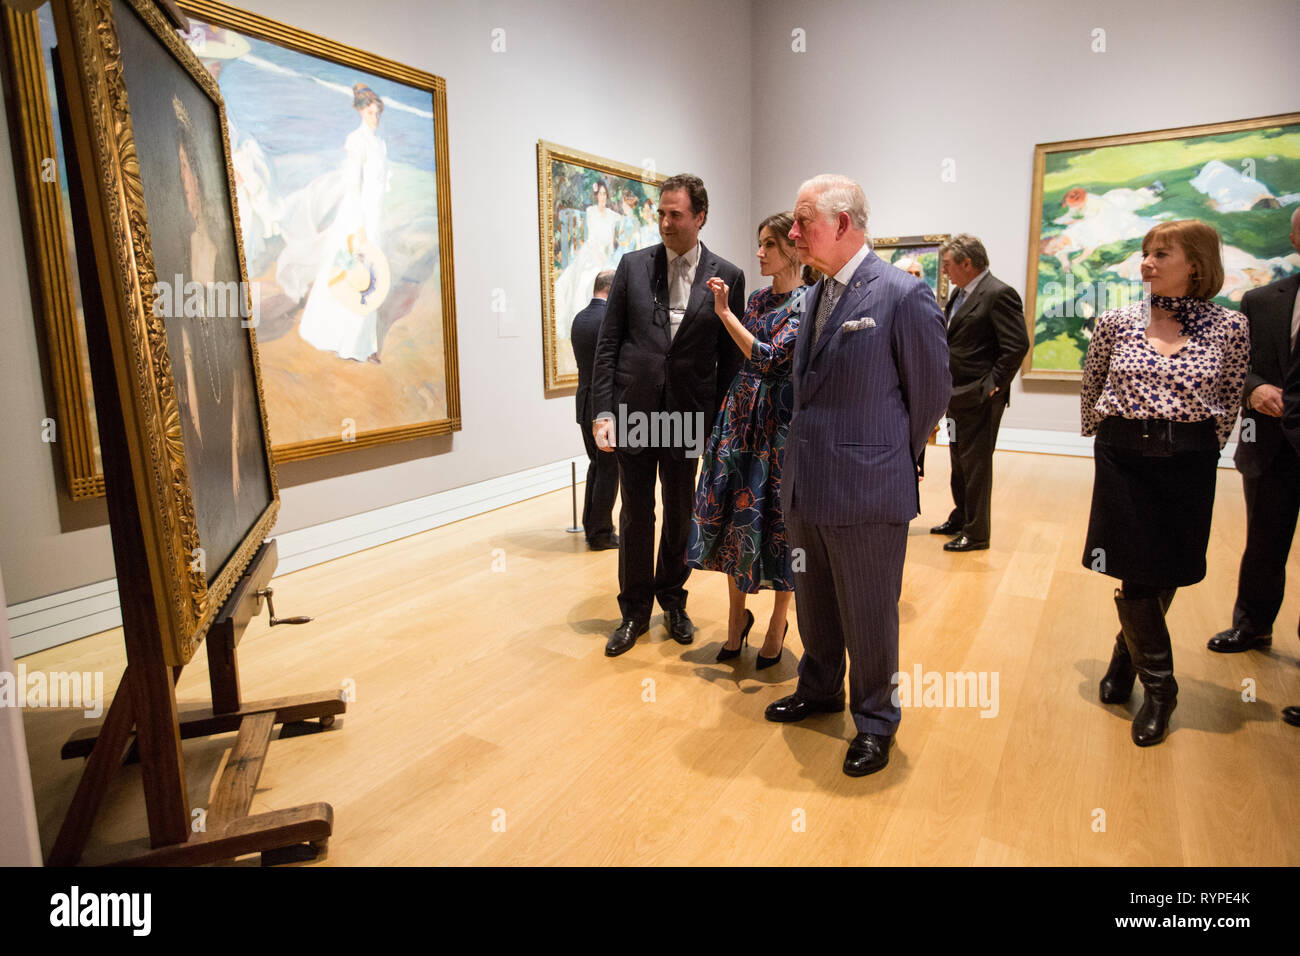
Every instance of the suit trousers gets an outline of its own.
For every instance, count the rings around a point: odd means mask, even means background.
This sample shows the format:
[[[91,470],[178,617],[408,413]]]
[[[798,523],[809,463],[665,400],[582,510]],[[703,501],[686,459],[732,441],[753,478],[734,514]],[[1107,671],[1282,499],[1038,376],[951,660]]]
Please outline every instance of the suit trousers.
[[[791,539],[798,622],[804,648],[796,694],[807,701],[831,701],[843,698],[846,669],[849,677],[849,706],[857,732],[892,736],[901,720],[901,710],[894,698],[898,661],[898,612],[908,528],[906,524],[823,525],[806,523],[793,510],[785,515]]]
[[[990,523],[992,480],[992,459],[1001,418],[1006,407],[1000,395],[973,408],[949,412],[956,438],[949,446],[951,466],[951,487],[954,504],[949,520],[961,526],[962,532],[973,541],[986,542],[990,540]]]
[[[614,533],[612,512],[619,485],[617,457],[614,453],[602,451],[597,446],[590,426],[583,429],[585,449],[589,460],[586,478],[582,516],[582,525],[588,544],[598,537]]]
[[[1247,512],[1247,540],[1240,567],[1237,596],[1233,614],[1233,626],[1251,634],[1270,634],[1283,599],[1286,576],[1286,564],[1300,512],[1300,458],[1284,440],[1272,462],[1261,476],[1242,478]]]
[[[655,599],[664,610],[685,608],[687,594],[685,584],[690,572],[687,557],[698,458],[675,458],[672,449],[650,447],[632,454],[617,448],[620,489],[619,605],[623,618],[645,623],[649,620]],[[663,512],[663,524],[656,563],[654,552],[656,476],[659,480]]]

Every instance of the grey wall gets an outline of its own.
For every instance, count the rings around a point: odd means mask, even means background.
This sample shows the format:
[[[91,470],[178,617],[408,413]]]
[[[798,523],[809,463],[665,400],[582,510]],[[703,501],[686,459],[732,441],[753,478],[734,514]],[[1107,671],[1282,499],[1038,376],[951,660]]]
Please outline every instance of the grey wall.
[[[791,3],[758,0],[754,3],[754,217],[792,204],[800,182],[820,172],[840,172],[861,181],[871,206],[869,229],[874,236],[967,231],[983,238],[993,272],[1024,295],[1034,144],[1271,115],[1300,109],[1300,60],[1293,46],[1300,19],[1296,0],[1250,0],[1229,4],[1199,0],[1001,0],[981,3],[947,0]],[[1079,427],[1078,390],[1075,384],[1017,380],[1003,426],[1077,431]],[[806,30],[807,53],[792,53],[791,30]],[[1105,29],[1106,53],[1091,52],[1094,28]],[[942,162],[956,160],[956,181],[941,181]],[[842,118],[833,134],[818,128]]]
[[[283,503],[278,531],[292,530],[584,453],[569,397],[543,398],[535,142],[541,139],[637,165],[651,159],[660,172],[694,171],[710,188],[711,214],[701,239],[720,254],[740,262],[750,253],[750,4],[745,0],[710,3],[707,29],[690,28],[699,6],[689,0],[541,3],[518,0],[473,3],[418,0],[366,3],[362,17],[356,5],[299,0],[254,0],[243,7],[446,78],[463,431],[452,436],[354,452],[280,467]],[[53,406],[43,392],[7,127],[0,135],[0,274],[6,349],[0,350],[0,447],[3,453],[4,496],[0,503],[0,561],[13,603],[112,577],[111,545],[102,501],[75,505],[56,495],[57,460],[40,438],[40,421]],[[504,290],[518,337],[498,337],[498,315],[490,311],[494,289]],[[492,30],[505,29],[506,52],[491,52]]]

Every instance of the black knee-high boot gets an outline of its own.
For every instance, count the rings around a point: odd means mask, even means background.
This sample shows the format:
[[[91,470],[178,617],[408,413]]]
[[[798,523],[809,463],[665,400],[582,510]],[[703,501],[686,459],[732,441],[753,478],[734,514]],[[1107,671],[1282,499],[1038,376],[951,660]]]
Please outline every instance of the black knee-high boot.
[[[1099,685],[1099,698],[1103,703],[1114,704],[1124,703],[1129,700],[1136,675],[1122,629],[1117,634],[1109,666]],[[1158,593],[1162,609],[1166,613],[1172,601],[1176,589],[1165,589]],[[1123,592],[1116,588],[1115,595],[1117,600],[1123,596]]]
[[[1163,608],[1165,592],[1159,592],[1157,597],[1127,598],[1120,591],[1115,598],[1123,632],[1134,668],[1144,687],[1144,701],[1132,723],[1132,740],[1139,746],[1149,746],[1160,743],[1167,733],[1170,716],[1175,708],[1178,688],[1173,673],[1171,640],[1165,621]]]

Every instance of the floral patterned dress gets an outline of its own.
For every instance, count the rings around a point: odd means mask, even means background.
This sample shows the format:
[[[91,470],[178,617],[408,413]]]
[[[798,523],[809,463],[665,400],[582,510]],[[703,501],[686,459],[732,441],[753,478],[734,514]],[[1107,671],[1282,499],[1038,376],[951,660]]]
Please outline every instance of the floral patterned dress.
[[[755,593],[764,587],[793,591],[789,544],[780,504],[780,480],[784,448],[793,407],[792,361],[805,295],[803,288],[777,295],[768,287],[752,293],[741,322],[755,337],[751,355],[732,382],[705,449],[695,501],[688,550],[689,566],[728,573],[742,592]]]

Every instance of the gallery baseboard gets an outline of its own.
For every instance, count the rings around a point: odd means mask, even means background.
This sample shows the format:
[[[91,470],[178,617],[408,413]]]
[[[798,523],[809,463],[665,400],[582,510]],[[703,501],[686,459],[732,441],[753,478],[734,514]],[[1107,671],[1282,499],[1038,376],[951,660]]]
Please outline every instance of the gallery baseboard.
[[[571,479],[571,463],[577,465],[580,477],[585,476],[586,458],[568,459],[317,525],[277,535],[279,575],[315,565],[566,487]],[[115,578],[7,607],[14,655],[20,657],[116,627],[122,622]],[[1092,456],[1092,440],[1074,432],[1004,427],[999,432],[997,450],[1086,457]],[[1235,444],[1229,443],[1221,455],[1220,467],[1230,467]],[[947,445],[946,433],[941,427],[937,443]]]
[[[569,486],[574,464],[579,478],[585,478],[586,457],[568,459],[290,532],[274,534],[279,555],[277,575],[299,570]],[[119,598],[115,579],[111,579],[6,607],[14,657],[20,657],[121,626]]]

